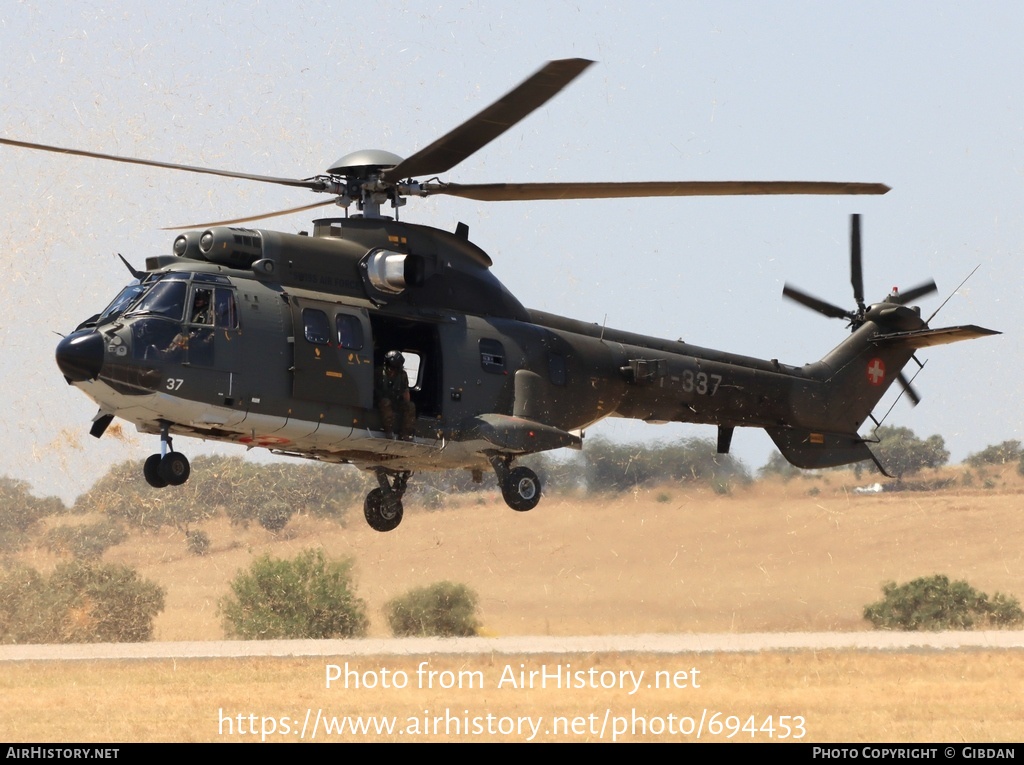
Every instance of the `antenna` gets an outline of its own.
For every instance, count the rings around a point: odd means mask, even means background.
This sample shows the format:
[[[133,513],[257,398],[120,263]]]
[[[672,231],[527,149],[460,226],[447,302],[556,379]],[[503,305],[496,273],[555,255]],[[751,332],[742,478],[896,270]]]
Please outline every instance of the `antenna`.
[[[958,286],[957,288],[953,290],[950,294],[927,320],[925,324],[930,324],[931,321],[937,314],[959,290],[974,274],[980,267],[979,263]]]

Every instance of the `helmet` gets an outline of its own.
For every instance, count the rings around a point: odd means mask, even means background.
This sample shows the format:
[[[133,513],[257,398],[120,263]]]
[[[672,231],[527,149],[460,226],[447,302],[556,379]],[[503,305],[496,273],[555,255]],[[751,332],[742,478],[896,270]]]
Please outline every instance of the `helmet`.
[[[387,353],[384,360],[385,366],[395,369],[401,369],[404,365],[404,357],[400,351],[392,350]]]

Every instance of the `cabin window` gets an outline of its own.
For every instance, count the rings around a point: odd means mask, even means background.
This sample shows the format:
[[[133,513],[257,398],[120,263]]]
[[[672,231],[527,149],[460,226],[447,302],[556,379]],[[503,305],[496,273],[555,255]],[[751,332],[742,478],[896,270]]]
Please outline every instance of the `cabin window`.
[[[305,339],[311,343],[321,345],[326,345],[330,343],[330,324],[327,315],[322,311],[317,309],[305,308],[302,313]]]
[[[345,349],[358,351],[362,349],[364,345],[364,341],[362,324],[359,317],[347,314],[338,314],[336,317],[336,326],[339,346]]]
[[[481,364],[482,368],[486,371],[497,374],[503,374],[506,368],[504,347],[501,342],[493,339],[485,338],[479,341]]]

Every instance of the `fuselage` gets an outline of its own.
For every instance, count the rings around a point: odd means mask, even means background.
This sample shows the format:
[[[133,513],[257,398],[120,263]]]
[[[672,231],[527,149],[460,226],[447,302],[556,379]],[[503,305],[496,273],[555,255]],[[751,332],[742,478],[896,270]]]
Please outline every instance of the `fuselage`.
[[[851,360],[838,351],[819,363],[796,367],[609,328],[524,308],[489,271],[490,259],[464,236],[389,220],[320,221],[314,237],[225,228],[187,234],[175,240],[175,255],[151,259],[142,283],[128,286],[107,309],[60,343],[57,356],[66,377],[99,404],[100,415],[113,415],[134,423],[142,432],[182,434],[261,447],[322,460],[377,464],[384,460],[404,469],[486,465],[486,453],[496,447],[519,453],[579,444],[575,433],[605,417],[715,424],[721,426],[832,428],[846,403],[824,395],[825,382]],[[380,441],[380,421],[374,402],[374,374],[390,349],[405,354],[417,414],[416,441],[422,448]]]

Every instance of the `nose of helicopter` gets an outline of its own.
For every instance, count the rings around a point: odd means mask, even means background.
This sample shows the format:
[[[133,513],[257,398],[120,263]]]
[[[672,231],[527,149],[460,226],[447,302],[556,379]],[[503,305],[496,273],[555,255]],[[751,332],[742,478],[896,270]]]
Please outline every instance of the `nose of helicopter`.
[[[62,339],[56,348],[56,361],[61,371],[70,382],[81,382],[97,378],[103,363],[104,355],[104,342],[102,336],[93,329],[78,331]]]

